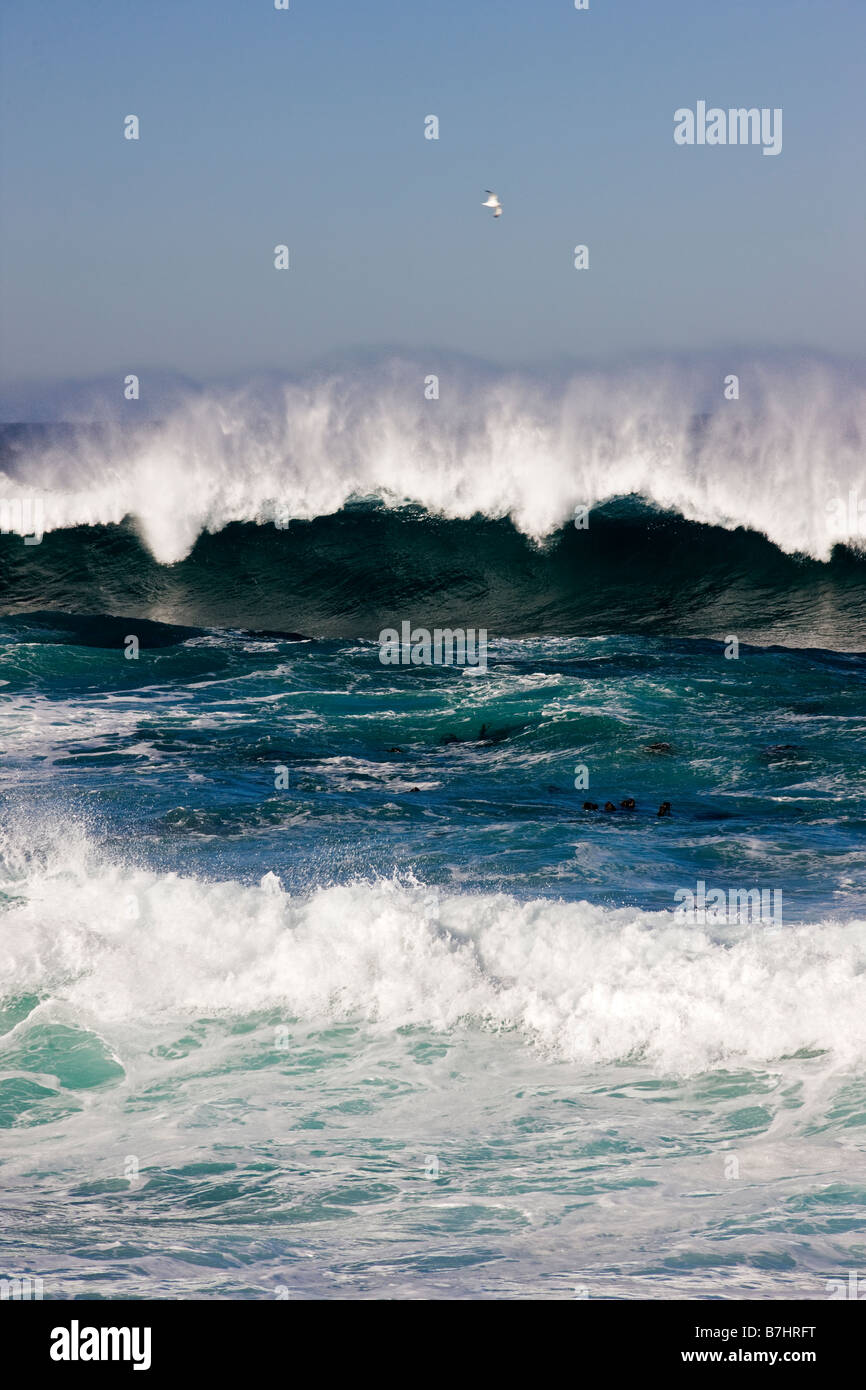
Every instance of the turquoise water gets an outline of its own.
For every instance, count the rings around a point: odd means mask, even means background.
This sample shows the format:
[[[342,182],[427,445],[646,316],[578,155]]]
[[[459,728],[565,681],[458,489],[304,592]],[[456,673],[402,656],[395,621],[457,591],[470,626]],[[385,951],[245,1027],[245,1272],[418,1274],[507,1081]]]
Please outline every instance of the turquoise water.
[[[492,638],[486,672],[383,666],[373,640],[298,640],[219,629],[146,628],[137,660],[126,660],[118,625],[21,613],[3,620],[0,727],[3,767],[0,1149],[5,1210],[0,1268],[43,1276],[46,1297],[744,1297],[827,1297],[826,1282],[864,1263],[864,891],[862,873],[866,659],[852,652],[743,645],[732,660],[719,640],[641,634]],[[682,921],[674,894],[703,880],[708,888],[781,892],[779,920]],[[629,798],[634,811],[583,811],[583,803]]]
[[[0,427],[0,1274],[43,1278],[45,1298],[557,1297],[822,1299],[866,1267],[866,884],[866,648],[863,471],[866,389],[860,366],[795,359],[741,363],[742,399],[720,402],[720,377],[697,362],[528,376],[443,365],[441,401],[424,400],[425,363],[397,360],[185,393],[160,421],[133,425]],[[487,670],[382,664],[377,637],[402,625],[487,631]],[[112,402],[89,402],[80,418],[113,419]]]

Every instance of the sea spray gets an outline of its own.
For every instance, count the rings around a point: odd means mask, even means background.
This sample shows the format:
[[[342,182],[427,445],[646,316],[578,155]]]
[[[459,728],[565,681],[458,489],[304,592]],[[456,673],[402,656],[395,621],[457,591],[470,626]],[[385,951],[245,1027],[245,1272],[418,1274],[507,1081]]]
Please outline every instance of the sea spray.
[[[108,426],[56,442],[19,440],[0,470],[0,491],[10,503],[37,488],[44,499],[46,530],[118,522],[131,515],[158,562],[171,565],[188,555],[198,535],[240,521],[286,526],[288,518],[307,519],[335,513],[353,499],[377,497],[389,506],[411,501],[444,518],[509,517],[525,535],[541,540],[566,523],[577,505],[593,507],[612,497],[636,495],[691,520],[760,531],[785,551],[827,559],[834,541],[845,539],[843,516],[828,535],[827,505],[860,483],[866,420],[866,381],[861,371],[818,360],[737,360],[738,399],[725,399],[727,369],[669,363],[614,370],[580,370],[549,385],[530,375],[498,374],[454,363],[441,400],[424,400],[425,364],[399,360],[300,380],[270,381],[193,392],[160,422],[139,430]]]

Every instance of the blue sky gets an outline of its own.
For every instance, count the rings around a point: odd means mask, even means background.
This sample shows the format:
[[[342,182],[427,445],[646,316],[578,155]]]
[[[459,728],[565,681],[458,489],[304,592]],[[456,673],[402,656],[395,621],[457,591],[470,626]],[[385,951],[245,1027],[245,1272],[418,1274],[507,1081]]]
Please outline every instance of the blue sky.
[[[4,0],[2,11],[2,374],[7,383],[165,368],[199,379],[270,368],[289,369],[356,350],[458,351],[508,365],[740,347],[800,347],[860,356],[864,349],[864,116],[866,5],[862,0],[663,0],[592,0],[586,13],[569,0],[293,0],[289,12],[275,11],[272,0]],[[680,148],[673,142],[673,112],[700,99],[722,106],[782,107],[783,153],[770,159],[757,148]],[[506,212],[497,222],[480,205],[488,186],[499,192]],[[292,269],[273,270],[273,246],[290,246]],[[140,116],[141,141],[123,139],[123,117]],[[590,246],[590,270],[574,271],[572,248]],[[440,118],[440,140],[423,139],[427,114]]]

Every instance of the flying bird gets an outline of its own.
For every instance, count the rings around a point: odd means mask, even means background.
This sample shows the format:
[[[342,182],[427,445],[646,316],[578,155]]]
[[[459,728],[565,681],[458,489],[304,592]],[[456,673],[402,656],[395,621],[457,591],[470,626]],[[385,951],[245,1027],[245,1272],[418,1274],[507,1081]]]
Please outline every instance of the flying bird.
[[[502,215],[502,207],[497,195],[490,190],[485,190],[488,194],[487,200],[483,202],[482,206],[493,209],[493,215],[495,219]]]

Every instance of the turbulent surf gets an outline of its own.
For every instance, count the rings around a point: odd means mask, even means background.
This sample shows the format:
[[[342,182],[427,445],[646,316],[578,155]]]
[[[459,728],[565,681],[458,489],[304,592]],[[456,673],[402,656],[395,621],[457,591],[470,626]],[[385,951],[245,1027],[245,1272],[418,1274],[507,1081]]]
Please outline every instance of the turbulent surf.
[[[0,825],[0,1129],[7,1218],[0,1233],[1,1267],[49,1276],[57,1293],[122,1297],[431,1296],[823,1296],[856,1265],[866,1201],[858,1136],[866,1120],[866,893],[863,886],[866,643],[861,509],[864,380],[829,363],[753,364],[736,400],[713,399],[704,374],[676,369],[578,373],[555,381],[462,372],[426,400],[424,364],[390,363],[336,375],[187,394],[148,423],[6,426],[0,444],[0,736],[3,804]],[[485,630],[487,667],[382,663],[378,636],[403,624]]]

